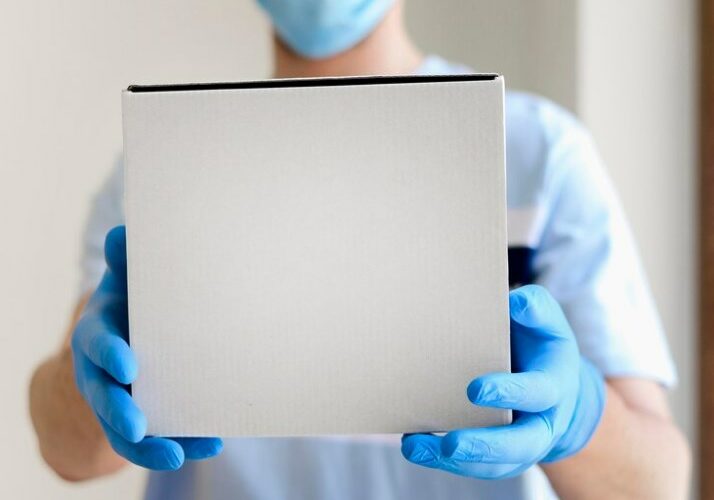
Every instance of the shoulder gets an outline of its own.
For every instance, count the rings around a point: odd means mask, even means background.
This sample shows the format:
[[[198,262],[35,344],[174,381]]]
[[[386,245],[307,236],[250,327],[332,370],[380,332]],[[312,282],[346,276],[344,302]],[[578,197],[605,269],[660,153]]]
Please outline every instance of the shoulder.
[[[572,113],[561,106],[545,98],[530,93],[509,91],[506,95],[505,108],[509,206],[525,206],[544,201],[543,197],[553,196],[560,179],[578,163],[577,159],[591,155],[593,149],[590,137],[586,129]]]
[[[524,127],[539,131],[545,139],[556,139],[573,128],[582,128],[582,126],[574,115],[568,110],[545,97],[523,91],[506,91],[506,115],[515,127]]]
[[[93,217],[101,220],[108,219],[114,222],[123,218],[123,213],[124,209],[123,204],[124,178],[123,161],[119,156],[101,186],[95,193],[92,200],[91,213]]]
[[[109,229],[117,225],[123,224],[124,216],[123,189],[124,191],[123,164],[121,158],[118,158],[102,184],[94,194],[91,200],[89,213],[84,234],[86,244],[92,246],[103,246],[104,237]]]
[[[123,170],[121,157],[116,162],[101,186],[91,199],[90,210],[84,227],[82,248],[80,292],[83,294],[94,289],[97,285],[105,269],[104,258],[104,240],[107,233],[110,229],[123,223],[124,218],[123,209]]]

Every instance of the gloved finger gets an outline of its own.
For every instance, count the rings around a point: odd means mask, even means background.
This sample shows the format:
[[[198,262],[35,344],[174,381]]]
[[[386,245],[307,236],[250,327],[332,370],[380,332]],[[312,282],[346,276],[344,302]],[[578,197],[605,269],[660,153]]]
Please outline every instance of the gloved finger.
[[[223,441],[219,438],[170,438],[180,444],[184,451],[185,457],[186,459],[195,460],[200,460],[210,458],[219,454],[223,448]]]
[[[126,269],[127,265],[126,246],[126,230],[125,226],[117,226],[108,232],[105,241],[105,259],[108,267],[113,274],[117,276],[118,282],[126,282]]]
[[[471,382],[467,388],[467,396],[472,403],[482,406],[501,408],[533,413],[545,411],[556,405],[560,399],[559,386],[549,373],[540,371],[531,371],[520,373],[498,373],[488,374],[477,378]]]
[[[449,459],[461,462],[474,462],[490,464],[532,464],[538,462],[550,449],[553,438],[551,427],[541,414],[523,414],[513,423],[507,426],[459,430],[453,431],[444,436],[441,442],[441,454]]]
[[[185,457],[183,447],[172,439],[153,437],[147,437],[137,443],[133,443],[126,440],[112,429],[100,416],[99,419],[100,423],[113,449],[121,456],[139,466],[154,470],[177,470],[182,466]]]
[[[572,340],[574,336],[567,320],[560,306],[546,289],[537,285],[527,285],[509,292],[509,304],[511,321],[517,326],[521,326],[534,331],[548,338],[557,338]]]
[[[529,285],[510,292],[512,367],[514,372],[542,371],[548,373],[561,385],[574,379],[573,367],[577,364],[579,353],[576,341],[571,329],[559,305],[543,287]]]
[[[402,436],[401,452],[406,459],[417,464],[429,467],[437,468],[442,459],[440,443],[441,437],[431,434],[410,434]]]
[[[147,424],[145,416],[136,405],[126,389],[111,379],[87,358],[80,361],[83,378],[80,390],[92,409],[119,435],[125,440],[135,443],[141,441],[145,436]]]
[[[126,291],[118,291],[112,288],[112,282],[117,280],[107,271],[101,281],[97,289],[92,295],[84,311],[79,325],[87,323],[95,328],[120,337],[128,342],[128,332],[129,328],[128,319],[128,303]]]
[[[460,475],[485,480],[501,479],[514,476],[528,468],[531,464],[491,464],[476,462],[470,462],[458,461],[444,456],[441,449],[443,438],[438,436],[421,434],[413,434],[404,438],[402,444],[402,455],[411,462],[429,468],[441,470]]]
[[[89,316],[81,319],[72,338],[73,348],[79,350],[87,356],[92,363],[106,371],[109,375],[122,384],[130,384],[135,380],[138,370],[138,364],[134,353],[126,342],[112,326],[105,324],[94,316]]]
[[[104,316],[108,315],[113,318],[118,318],[127,317],[128,307],[126,284],[126,278],[120,279],[108,270],[103,275],[95,291],[90,298],[85,308],[85,312],[93,313]]]

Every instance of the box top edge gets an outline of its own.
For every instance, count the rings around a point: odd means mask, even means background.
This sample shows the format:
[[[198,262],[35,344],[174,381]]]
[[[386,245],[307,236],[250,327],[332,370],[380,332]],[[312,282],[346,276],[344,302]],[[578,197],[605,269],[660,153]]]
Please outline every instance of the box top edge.
[[[225,90],[260,89],[350,86],[389,85],[416,83],[436,83],[482,81],[496,81],[502,77],[497,74],[487,74],[430,75],[375,76],[364,76],[312,78],[276,79],[234,82],[196,83],[174,84],[131,85],[125,90],[132,93]]]

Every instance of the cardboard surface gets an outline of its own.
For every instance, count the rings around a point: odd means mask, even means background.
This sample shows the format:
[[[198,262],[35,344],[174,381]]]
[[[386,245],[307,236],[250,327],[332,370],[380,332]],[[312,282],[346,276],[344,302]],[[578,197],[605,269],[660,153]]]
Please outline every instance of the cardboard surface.
[[[503,78],[422,78],[418,79],[356,79],[336,84],[265,87],[134,88],[123,93],[129,293],[131,344],[139,360],[140,374],[131,391],[148,418],[150,434],[174,436],[312,435],[433,431],[510,422],[510,412],[474,407],[465,396],[466,384],[479,374],[510,369],[508,304],[503,95]]]

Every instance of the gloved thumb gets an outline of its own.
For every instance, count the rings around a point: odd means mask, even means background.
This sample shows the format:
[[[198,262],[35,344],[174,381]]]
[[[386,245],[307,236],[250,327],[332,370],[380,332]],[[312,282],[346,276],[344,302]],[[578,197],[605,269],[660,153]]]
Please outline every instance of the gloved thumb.
[[[509,296],[510,315],[512,331],[525,328],[531,331],[536,331],[548,337],[558,337],[572,339],[573,335],[568,322],[559,304],[545,288],[537,285],[528,285],[512,291]]]
[[[106,263],[110,271],[117,276],[118,281],[126,281],[127,266],[126,245],[126,229],[123,225],[114,228],[108,232],[105,241],[105,257]]]

